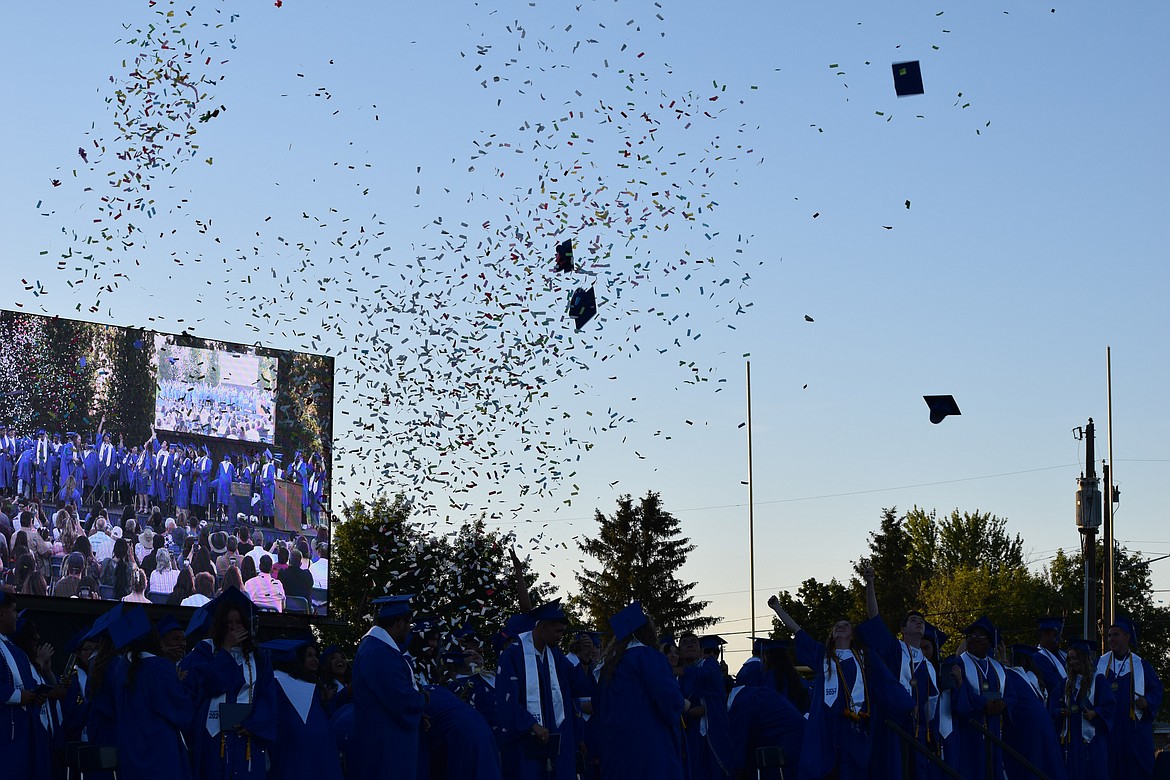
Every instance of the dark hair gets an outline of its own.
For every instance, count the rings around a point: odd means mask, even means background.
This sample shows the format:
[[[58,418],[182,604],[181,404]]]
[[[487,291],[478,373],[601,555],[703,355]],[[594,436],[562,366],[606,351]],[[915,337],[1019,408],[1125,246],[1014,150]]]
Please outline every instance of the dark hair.
[[[72,552],[77,552],[82,554],[87,559],[91,557],[93,553],[91,543],[88,537],[80,534],[74,542]]]
[[[215,579],[213,575],[207,572],[200,572],[194,576],[194,588],[195,592],[209,597],[213,595],[215,584]]]
[[[627,651],[631,640],[635,640],[650,648],[657,648],[657,630],[653,620],[647,615],[647,621],[633,632],[631,636],[624,639],[611,641],[604,651],[601,672],[601,682],[604,687],[608,685]]]
[[[240,646],[246,655],[251,655],[254,651],[254,641],[246,612],[246,610],[237,604],[230,601],[226,601],[218,606],[214,616],[208,634],[215,647],[221,647],[227,632],[227,623],[228,615],[233,611],[238,613],[248,633]]]
[[[229,535],[226,541],[226,548],[228,552],[236,552],[238,548],[238,541],[236,537]]]
[[[244,582],[241,572],[238,566],[232,565],[227,568],[221,587],[221,592],[233,586],[242,591]]]
[[[125,538],[120,538],[115,540],[112,553],[114,558],[119,561],[125,561],[128,555],[129,545]]]
[[[206,572],[214,576],[215,567],[211,560],[210,555],[206,546],[200,545],[195,547],[191,560],[191,567],[195,573]]]
[[[265,554],[260,556],[259,571],[266,573],[271,573],[273,565],[271,555]]]
[[[194,594],[194,576],[190,566],[183,566],[180,569],[170,596],[168,596],[167,603],[172,605],[179,604],[186,598]]]
[[[912,616],[917,616],[925,622],[925,616],[921,611],[917,610],[909,610],[901,621],[901,627],[904,628],[907,624],[909,620]]]
[[[91,701],[106,681],[107,666],[117,653],[107,632],[102,632],[97,638],[98,646],[91,657],[86,687],[88,697]]]
[[[240,571],[242,578],[245,582],[249,580],[257,575],[257,571],[255,559],[249,556],[245,556],[242,562]]]
[[[166,538],[164,533],[156,533],[153,538],[152,543],[152,549],[157,550],[162,549],[165,545]]]
[[[765,651],[764,656],[764,662],[765,674],[772,677],[775,682],[775,690],[784,694],[803,713],[807,713],[810,708],[810,698],[808,690],[803,680],[796,669],[786,650],[782,648],[773,648]]]
[[[126,649],[129,657],[129,665],[127,673],[127,690],[133,691],[136,677],[141,665],[142,654],[146,652],[157,653],[160,641],[156,630],[152,626],[149,632],[131,641]]]
[[[288,548],[282,544],[277,548],[277,559],[279,563],[288,565],[290,557]]]
[[[31,528],[34,516],[32,512],[28,510],[22,510],[20,514],[20,519],[21,525],[25,528]]]

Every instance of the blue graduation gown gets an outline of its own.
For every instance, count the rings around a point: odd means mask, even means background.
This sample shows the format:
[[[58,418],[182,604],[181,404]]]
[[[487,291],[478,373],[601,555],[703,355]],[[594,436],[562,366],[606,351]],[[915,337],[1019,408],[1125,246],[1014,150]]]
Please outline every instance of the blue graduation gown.
[[[938,693],[932,674],[933,667],[924,659],[916,663],[911,660],[902,642],[892,635],[880,615],[855,625],[855,633],[884,665],[894,679],[906,690],[904,680],[913,680],[908,692],[911,702],[911,708],[894,721],[902,728],[917,738],[918,742],[931,751],[938,753],[938,712],[931,718],[930,699]],[[902,749],[899,736],[885,727],[883,718],[873,729],[873,752],[872,765],[898,777],[902,775]],[[911,755],[912,765],[911,778],[932,778],[937,773],[928,758],[915,751]]]
[[[115,710],[116,684],[115,679],[118,673],[119,666],[126,662],[122,656],[116,656],[109,661],[104,670],[104,678],[99,689],[95,692],[95,681],[92,675],[87,679],[87,693],[88,709],[85,726],[88,743],[93,745],[116,746],[118,738],[117,718]],[[88,773],[85,780],[113,780],[113,772],[92,773],[92,779]]]
[[[558,648],[546,647],[548,664],[538,663],[542,710],[549,733],[561,733],[560,751],[551,774],[544,770],[545,761],[528,757],[527,749],[535,738],[529,734],[537,721],[528,711],[526,701],[526,675],[523,649],[519,641],[504,650],[500,660],[500,669],[496,680],[497,712],[499,717],[501,757],[504,774],[510,780],[574,780],[576,773],[576,741],[572,686],[572,666]],[[562,696],[564,719],[559,726],[554,724],[550,674],[557,674]]]
[[[195,702],[190,692],[179,679],[176,666],[170,659],[144,654],[137,663],[132,689],[128,683],[132,662],[118,664],[114,680],[116,717],[118,724],[117,743],[119,760],[118,773],[120,780],[152,780],[163,777],[169,780],[190,780],[191,772],[188,754],[180,729],[188,724],[195,712]]]
[[[786,696],[761,686],[746,686],[733,691],[729,715],[737,772],[747,771],[752,777],[756,766],[756,749],[763,747],[779,747],[783,749],[788,776],[793,776],[800,764],[800,754],[806,728],[806,719]],[[761,780],[780,780],[779,768],[762,769]]]
[[[5,775],[18,780],[47,777],[49,773],[48,756],[35,753],[33,743],[33,718],[38,716],[32,707],[9,703],[10,699],[21,689],[31,689],[34,685],[30,663],[26,654],[5,637],[0,636],[0,640],[17,665],[17,674],[14,675],[7,662],[0,657],[0,767],[4,767]]]
[[[270,517],[274,515],[275,486],[276,486],[276,468],[274,463],[267,463],[262,467],[261,478],[261,511],[263,516]]]
[[[214,483],[216,490],[216,497],[217,503],[221,506],[226,506],[230,505],[231,497],[231,487],[235,479],[235,468],[229,461],[224,461],[219,464],[216,473],[217,475]]]
[[[65,698],[61,702],[63,717],[62,726],[65,743],[81,741],[90,709],[89,701],[87,700],[82,680],[83,671],[79,669],[68,685]]]
[[[1004,741],[1053,780],[1065,780],[1066,775],[1064,763],[1054,725],[1045,702],[1033,688],[1028,680],[1013,668],[1006,668],[1006,687],[1016,701],[1007,715],[1009,727],[1004,730]],[[1034,776],[1010,756],[1004,755],[1005,771],[1009,780],[1028,780]]]
[[[483,717],[448,689],[437,686],[428,686],[429,697],[425,710],[430,720],[430,727],[424,735],[431,754],[432,778],[444,777],[448,780],[498,780],[502,777],[495,737]],[[445,765],[445,772],[441,775],[436,774],[436,768]]]
[[[746,660],[735,677],[735,682],[737,686],[765,686],[765,673],[763,661],[759,656],[752,656]]]
[[[354,759],[355,766],[350,768],[353,777],[363,780],[376,780],[394,775],[410,780],[416,777],[419,757],[420,724],[424,706],[424,696],[413,686],[411,668],[401,652],[373,634],[377,629],[372,629],[361,641],[354,659],[353,692],[355,728],[353,737]]]
[[[595,713],[592,719],[598,721],[602,780],[638,780],[651,777],[662,780],[682,780],[684,776],[683,756],[685,751],[681,730],[684,697],[664,655],[655,649],[638,644],[628,647],[608,678],[603,670],[594,701]],[[725,711],[725,703],[717,702]]]
[[[1144,668],[1145,697],[1149,708],[1143,713],[1130,706],[1133,699],[1133,677],[1129,670],[1129,660],[1110,663],[1113,654],[1102,656],[1098,671],[1103,671],[1109,687],[1115,699],[1115,710],[1113,725],[1107,736],[1110,780],[1134,780],[1151,777],[1154,762],[1153,721],[1161,705],[1163,697],[1163,686],[1152,666],[1144,658],[1139,660]]]
[[[1034,668],[1043,685],[1049,700],[1058,700],[1066,679],[1057,668],[1056,663],[1048,654],[1049,651],[1038,651],[1030,657]],[[1064,661],[1058,652],[1053,654],[1064,670]]]
[[[1069,713],[1058,721],[1065,764],[1069,780],[1099,780],[1108,776],[1107,734],[1116,716],[1114,696],[1104,675],[1097,674],[1095,678],[1091,701],[1087,701],[1088,691],[1083,678],[1074,680],[1073,697],[1068,697],[1061,691],[1061,707]],[[1095,727],[1092,739],[1086,740],[1082,729],[1083,713],[1086,704],[1098,715],[1089,722]],[[1076,712],[1070,711],[1074,705],[1078,708]]]
[[[574,702],[576,706],[576,726],[581,741],[584,745],[585,771],[582,776],[582,780],[597,780],[601,777],[600,756],[600,724],[595,715],[587,715],[582,710],[581,705],[583,701],[596,702],[599,691],[598,669],[590,669],[584,663],[578,662],[573,667]]]
[[[330,727],[330,722],[323,707],[319,690],[313,690],[311,701],[304,720],[283,688],[282,679],[288,676],[276,671],[277,707],[277,741],[274,750],[270,752],[271,762],[270,772],[273,778],[293,778],[298,776],[315,780],[342,780],[342,773],[339,752]],[[315,689],[309,682],[293,681],[293,687],[310,686]]]
[[[209,457],[203,456],[195,463],[193,484],[190,502],[196,506],[205,507],[209,501],[211,485],[211,475],[213,465]]]
[[[240,691],[246,683],[245,673],[229,651],[214,648],[210,640],[202,640],[179,664],[188,674],[187,685],[199,691],[199,705],[191,725],[191,749],[194,756],[195,776],[199,780],[239,780],[243,778],[262,780],[266,777],[267,754],[276,740],[277,714],[275,683],[270,665],[264,655],[252,654],[255,666],[252,696],[252,712],[241,725],[251,733],[250,737],[241,736],[231,729],[209,735],[206,724],[212,699],[224,694],[226,703],[236,703]]]
[[[706,713],[702,718],[684,717],[684,738],[689,775],[694,780],[704,780],[729,777],[734,763],[733,751],[727,714],[725,689],[722,671],[715,659],[705,658],[684,669],[681,681],[682,694],[693,706],[702,705]],[[706,735],[702,734],[704,717],[706,721]]]
[[[354,756],[354,734],[355,730],[354,705],[350,702],[339,708],[330,719],[330,727],[336,747],[341,757],[344,780],[357,780],[357,763]]]
[[[974,720],[984,725],[992,734],[1003,737],[1003,714],[985,715],[985,707],[991,700],[975,690],[985,681],[966,679],[966,671],[960,655],[959,669],[963,670],[965,679],[961,685],[951,691],[954,733],[947,747],[952,749],[947,762],[965,777],[985,777],[987,772],[985,738],[982,733],[969,724],[969,720]],[[1001,692],[1006,706],[1005,712],[1010,712],[1015,704],[1015,689],[1006,687],[995,668],[989,663],[986,681],[990,693]],[[1002,752],[997,745],[992,745],[993,771],[997,777],[1003,774],[1003,761]]]
[[[7,436],[0,440],[0,490],[6,490],[14,486],[14,465],[16,454],[16,440]]]
[[[190,460],[185,460],[176,470],[176,477],[175,504],[177,509],[188,509],[190,505],[190,498],[192,486],[192,479],[193,465]]]

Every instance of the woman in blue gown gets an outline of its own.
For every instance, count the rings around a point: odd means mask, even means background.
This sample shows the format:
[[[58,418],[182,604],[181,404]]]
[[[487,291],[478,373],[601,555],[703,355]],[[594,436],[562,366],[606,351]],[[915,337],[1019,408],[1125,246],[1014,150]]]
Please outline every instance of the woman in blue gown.
[[[682,780],[684,749],[680,725],[686,703],[666,657],[657,650],[657,632],[637,601],[609,619],[615,638],[606,649],[596,695],[593,700],[595,717],[599,724],[599,746],[602,780],[632,780],[651,777],[661,780]]]
[[[261,646],[270,652],[277,686],[277,743],[270,755],[271,761],[270,774],[275,778],[300,776],[317,780],[342,780],[341,761],[316,680],[318,668],[317,649],[308,639],[294,640],[274,640]]]
[[[1104,675],[1098,674],[1089,642],[1076,639],[1069,644],[1066,662],[1068,677],[1059,693],[1059,709],[1057,722],[1066,770],[1069,780],[1093,780],[1108,777],[1108,760],[1106,738],[1114,717],[1115,701],[1111,688]]]
[[[431,724],[423,735],[430,752],[431,777],[436,780],[498,780],[502,777],[495,736],[483,716],[447,688],[434,685],[427,687],[428,695],[424,712]]]
[[[242,593],[232,586],[200,609],[211,615],[209,638],[199,642],[179,665],[187,674],[187,683],[200,692],[200,700],[192,726],[195,777],[199,780],[264,780],[267,776],[268,754],[276,740],[277,720],[277,691],[271,667],[266,657],[255,652],[251,623],[255,615],[254,604]],[[249,713],[238,723],[220,723],[221,704],[250,704]]]
[[[1004,741],[1052,780],[1066,780],[1065,769],[1052,719],[1046,705],[1047,695],[1030,661],[1032,653],[1036,652],[1035,646],[1013,645],[1011,649],[1013,665],[1006,668],[1005,689],[1015,702],[1007,717],[1011,728],[1004,728]],[[1005,773],[1010,780],[1030,780],[1035,776],[1011,756],[1005,753],[1004,760]]]

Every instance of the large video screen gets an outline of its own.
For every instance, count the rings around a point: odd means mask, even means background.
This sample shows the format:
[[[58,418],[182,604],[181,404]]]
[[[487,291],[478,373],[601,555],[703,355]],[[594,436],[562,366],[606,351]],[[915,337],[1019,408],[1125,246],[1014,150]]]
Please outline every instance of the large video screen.
[[[160,430],[272,444],[275,438],[276,381],[278,370],[278,359],[250,353],[176,345],[174,337],[158,334],[154,340],[158,370],[154,427]]]
[[[155,603],[183,604],[191,595],[249,578],[267,554],[275,564],[296,558],[314,575],[311,594],[286,600],[288,608],[321,613],[327,600],[333,422],[334,360],[327,356],[0,310],[0,509],[13,520],[13,532],[0,528],[0,579],[20,591],[33,595],[117,599],[138,592]],[[304,576],[288,591],[305,591]],[[227,537],[239,540],[234,554],[228,549]],[[229,554],[227,573],[215,563]],[[262,549],[242,555],[257,540]]]

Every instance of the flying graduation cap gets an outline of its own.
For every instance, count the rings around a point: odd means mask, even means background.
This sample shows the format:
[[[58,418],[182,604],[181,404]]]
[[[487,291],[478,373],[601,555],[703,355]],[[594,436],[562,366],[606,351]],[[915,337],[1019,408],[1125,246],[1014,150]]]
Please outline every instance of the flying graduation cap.
[[[928,396],[923,396],[930,410],[930,422],[934,424],[940,423],[945,417],[954,415],[955,416],[962,415],[953,396],[949,395],[930,395]]]
[[[920,65],[919,61],[892,63],[892,68],[895,90],[898,97],[924,94],[924,89]]]
[[[579,288],[569,296],[568,315],[574,318],[577,330],[581,329],[587,322],[595,316],[597,309],[595,293],[593,288]]]
[[[556,250],[555,271],[559,273],[567,273],[574,271],[574,264],[572,244],[572,238],[556,244]]]

